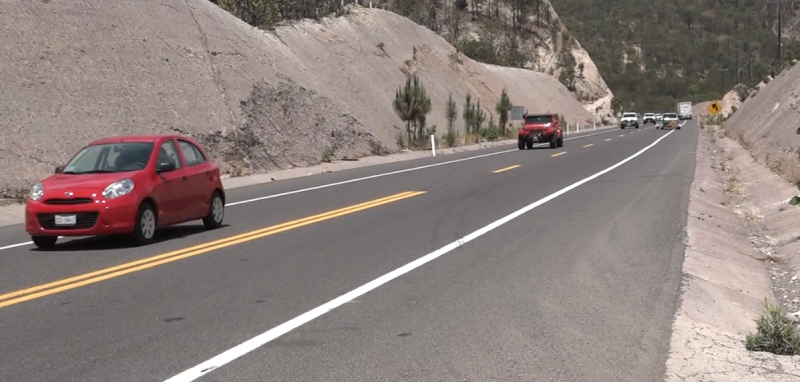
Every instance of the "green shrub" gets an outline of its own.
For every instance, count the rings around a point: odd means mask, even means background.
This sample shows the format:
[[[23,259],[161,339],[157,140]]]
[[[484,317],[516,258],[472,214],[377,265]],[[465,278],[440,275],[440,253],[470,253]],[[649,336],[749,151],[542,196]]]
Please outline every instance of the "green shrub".
[[[753,351],[767,352],[779,355],[800,355],[800,332],[797,328],[795,323],[784,317],[783,313],[781,308],[771,304],[765,300],[765,313],[756,320],[757,328],[756,333],[748,334],[746,338],[746,350]]]

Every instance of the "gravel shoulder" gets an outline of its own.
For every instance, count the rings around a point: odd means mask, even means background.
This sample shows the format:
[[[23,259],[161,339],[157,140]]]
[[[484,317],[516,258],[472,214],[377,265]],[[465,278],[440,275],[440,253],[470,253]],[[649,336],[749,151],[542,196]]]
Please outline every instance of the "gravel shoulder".
[[[681,302],[674,321],[665,382],[709,381],[797,381],[800,377],[800,366],[795,358],[747,351],[744,345],[745,334],[755,331],[755,318],[762,313],[765,299],[780,303],[790,312],[800,311],[800,284],[797,280],[800,213],[787,202],[797,191],[791,184],[753,159],[749,152],[715,126],[707,126],[701,132],[698,145],[695,178],[691,188],[687,229],[688,242],[683,267],[684,277]]]

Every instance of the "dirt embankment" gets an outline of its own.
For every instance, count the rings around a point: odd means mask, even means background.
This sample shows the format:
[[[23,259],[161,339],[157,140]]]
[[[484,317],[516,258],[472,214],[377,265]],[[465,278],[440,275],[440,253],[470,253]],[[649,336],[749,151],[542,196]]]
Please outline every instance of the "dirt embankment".
[[[791,184],[753,160],[752,156],[734,140],[725,136],[717,126],[708,126],[700,133],[694,182],[691,189],[687,227],[688,242],[683,267],[685,278],[682,288],[681,303],[675,318],[666,375],[666,382],[699,382],[704,381],[733,382],[743,381],[764,382],[786,382],[800,380],[800,370],[796,358],[746,350],[745,336],[756,331],[755,319],[763,313],[765,299],[784,307],[794,321],[800,314],[800,283],[797,276],[800,224],[800,207],[788,206],[788,201],[797,191]]]
[[[737,111],[732,114],[724,124],[724,129],[752,153],[755,159],[792,182],[800,181],[800,137],[797,133],[800,126],[800,74],[800,66],[795,66],[784,71],[760,87],[755,94],[745,99]]]
[[[395,139],[403,125],[391,108],[391,100],[408,72],[416,72],[425,84],[434,104],[427,125],[437,125],[439,135],[445,129],[444,106],[450,92],[460,105],[469,91],[491,112],[502,88],[508,87],[513,104],[524,105],[531,111],[561,112],[571,122],[597,121],[556,78],[538,72],[484,65],[459,55],[442,37],[395,14],[381,10],[353,8],[343,17],[316,22],[304,21],[269,32],[254,29],[206,0],[158,0],[139,2],[118,0],[59,2],[9,0],[0,9],[0,23],[6,27],[0,38],[4,53],[0,58],[0,164],[6,169],[0,177],[0,199],[22,196],[30,184],[48,174],[90,140],[106,135],[180,132],[197,137],[210,146],[226,173],[236,175],[317,164],[328,147],[337,146],[336,157],[358,157],[384,154],[396,148]],[[464,126],[459,115],[458,127]]]

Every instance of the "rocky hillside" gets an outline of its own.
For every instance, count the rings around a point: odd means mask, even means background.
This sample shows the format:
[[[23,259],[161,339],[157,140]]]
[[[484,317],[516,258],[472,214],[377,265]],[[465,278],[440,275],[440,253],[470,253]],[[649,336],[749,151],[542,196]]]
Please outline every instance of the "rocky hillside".
[[[396,136],[403,131],[402,122],[391,108],[396,89],[404,82],[407,72],[419,74],[434,104],[427,122],[443,131],[446,124],[444,108],[450,92],[459,105],[458,127],[465,125],[460,116],[464,97],[468,92],[491,112],[505,86],[513,104],[526,106],[528,110],[558,112],[572,122],[598,120],[555,77],[533,71],[481,64],[459,54],[443,37],[396,14],[382,10],[353,8],[343,16],[315,22],[305,20],[269,31],[254,28],[206,0],[154,0],[143,2],[107,0],[74,2],[6,1],[0,9],[0,23],[6,27],[1,35],[0,78],[0,164],[6,169],[0,177],[0,200],[22,197],[29,185],[69,159],[81,146],[104,135],[178,132],[195,136],[207,144],[227,174],[234,175],[315,164],[334,146],[336,158],[384,154],[395,149]]]
[[[695,102],[721,98],[734,84],[741,83],[753,86],[773,71],[778,58],[786,63],[800,57],[800,41],[790,37],[798,34],[797,22],[800,15],[796,3],[783,2],[781,29],[784,33],[782,54],[778,55],[776,42],[778,3],[770,1],[732,0],[685,0],[663,1],[635,0],[557,0],[554,5],[565,24],[591,55],[608,84],[625,109],[656,110],[674,107],[676,102],[691,100]]]
[[[757,160],[780,174],[793,183],[800,181],[800,125],[797,118],[800,111],[800,66],[795,66],[784,71],[753,92],[729,118],[723,125],[724,129],[750,151]]]
[[[536,0],[528,2],[513,1],[417,0],[374,0],[372,5],[397,12],[435,31],[469,57],[485,63],[524,68],[549,74],[559,79],[584,105],[591,112],[610,120],[614,119],[610,106],[613,95],[588,53],[572,35],[556,13],[549,0]]]

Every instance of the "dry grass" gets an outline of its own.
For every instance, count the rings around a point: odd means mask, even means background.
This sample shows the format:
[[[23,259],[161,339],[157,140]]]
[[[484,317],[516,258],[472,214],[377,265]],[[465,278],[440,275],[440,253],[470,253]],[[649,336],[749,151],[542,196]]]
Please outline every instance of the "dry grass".
[[[746,190],[746,185],[739,176],[739,171],[730,167],[722,167],[727,174],[724,181],[723,190],[727,193],[734,195],[743,195]]]

